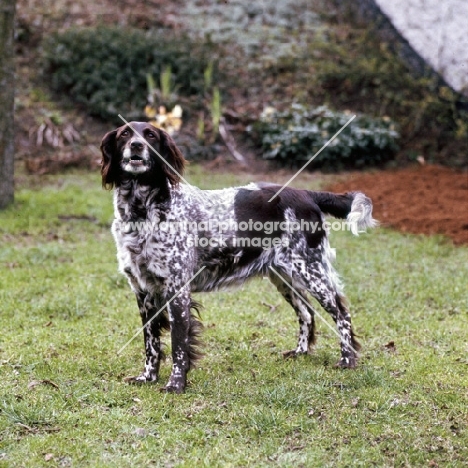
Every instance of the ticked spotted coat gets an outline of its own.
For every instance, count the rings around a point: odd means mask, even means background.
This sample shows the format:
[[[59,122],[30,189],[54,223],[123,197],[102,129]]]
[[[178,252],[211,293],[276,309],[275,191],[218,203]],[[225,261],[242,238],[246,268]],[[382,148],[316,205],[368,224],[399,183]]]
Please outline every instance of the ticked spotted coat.
[[[336,274],[332,266],[334,250],[330,248],[324,222],[324,214],[346,219],[353,233],[375,224],[372,215],[372,203],[364,194],[357,192],[338,194],[286,188],[275,196],[281,187],[264,183],[220,190],[202,190],[181,182],[185,160],[169,135],[147,123],[132,122],[106,134],[102,142],[102,181],[105,188],[114,188],[115,219],[112,226],[120,270],[125,274],[136,297],[142,321],[146,355],[145,367],[141,375],[127,379],[135,383],[157,382],[162,355],[160,338],[163,329],[170,329],[172,348],[172,373],[163,391],[180,393],[185,390],[188,372],[199,356],[199,337],[202,326],[194,311],[199,307],[191,298],[191,292],[211,291],[243,282],[258,275],[268,277],[295,311],[299,321],[299,338],[296,348],[284,356],[294,356],[311,352],[315,341],[314,311],[308,297],[312,295],[335,320],[341,344],[341,357],[337,364],[345,369],[355,367],[360,346],[353,332],[350,315]]]

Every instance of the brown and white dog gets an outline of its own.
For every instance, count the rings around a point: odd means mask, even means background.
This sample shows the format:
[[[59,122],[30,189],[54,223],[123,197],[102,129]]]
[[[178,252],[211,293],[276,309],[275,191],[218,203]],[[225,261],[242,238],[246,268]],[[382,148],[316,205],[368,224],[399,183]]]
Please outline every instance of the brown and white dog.
[[[145,368],[141,374],[128,380],[136,383],[157,382],[162,355],[160,338],[163,328],[170,328],[173,366],[169,381],[163,390],[180,393],[185,390],[187,373],[200,356],[198,338],[202,325],[192,311],[198,307],[191,298],[191,292],[209,291],[242,283],[255,276],[267,276],[296,312],[299,322],[299,338],[296,348],[284,355],[294,356],[311,352],[315,341],[314,311],[308,297],[313,296],[334,319],[341,342],[341,357],[337,365],[344,368],[355,368],[360,347],[353,332],[350,315],[336,274],[331,264],[334,256],[328,241],[325,214],[347,220],[347,225],[353,233],[374,225],[371,200],[359,192],[337,194],[285,188],[271,184],[254,184],[220,190],[202,190],[181,182],[185,160],[168,133],[143,122],[132,122],[106,134],[102,141],[102,183],[105,188],[114,188],[115,217],[112,228],[116,244],[120,271],[125,274],[136,297],[142,320],[146,354]]]

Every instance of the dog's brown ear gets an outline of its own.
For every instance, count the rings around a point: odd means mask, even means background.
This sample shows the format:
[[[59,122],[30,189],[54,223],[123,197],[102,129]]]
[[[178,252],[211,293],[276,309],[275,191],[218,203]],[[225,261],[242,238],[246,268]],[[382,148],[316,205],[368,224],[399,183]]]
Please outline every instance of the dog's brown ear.
[[[174,141],[169,134],[164,131],[160,130],[160,150],[161,154],[168,164],[163,164],[163,170],[167,178],[172,186],[177,186],[180,181],[184,171],[185,163],[185,159],[183,155],[176,145]]]
[[[117,130],[114,130],[107,133],[102,140],[100,148],[102,155],[101,167],[102,183],[103,188],[108,190],[112,189],[116,181],[117,169],[117,163],[118,165],[116,150],[116,138]]]

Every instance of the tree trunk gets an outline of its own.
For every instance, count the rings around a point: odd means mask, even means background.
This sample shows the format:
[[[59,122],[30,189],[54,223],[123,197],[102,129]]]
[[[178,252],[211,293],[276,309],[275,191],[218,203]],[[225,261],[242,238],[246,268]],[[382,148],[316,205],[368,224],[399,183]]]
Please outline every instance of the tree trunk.
[[[14,192],[14,183],[13,179],[14,171],[14,97],[15,92],[14,79],[14,26],[15,8],[16,0],[1,0],[0,11],[0,209],[13,202]]]

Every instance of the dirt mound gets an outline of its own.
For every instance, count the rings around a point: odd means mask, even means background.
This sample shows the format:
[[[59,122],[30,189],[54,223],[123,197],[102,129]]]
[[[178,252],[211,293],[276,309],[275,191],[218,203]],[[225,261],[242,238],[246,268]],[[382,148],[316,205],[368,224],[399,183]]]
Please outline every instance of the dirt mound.
[[[455,171],[444,167],[432,165],[427,165],[391,171],[383,171],[360,174],[354,173],[348,178],[326,189],[339,192],[355,190],[362,191],[372,198],[374,206],[374,217],[380,221],[383,226],[390,226],[404,232],[420,234],[442,234],[451,238],[456,245],[468,244],[468,173]]]

